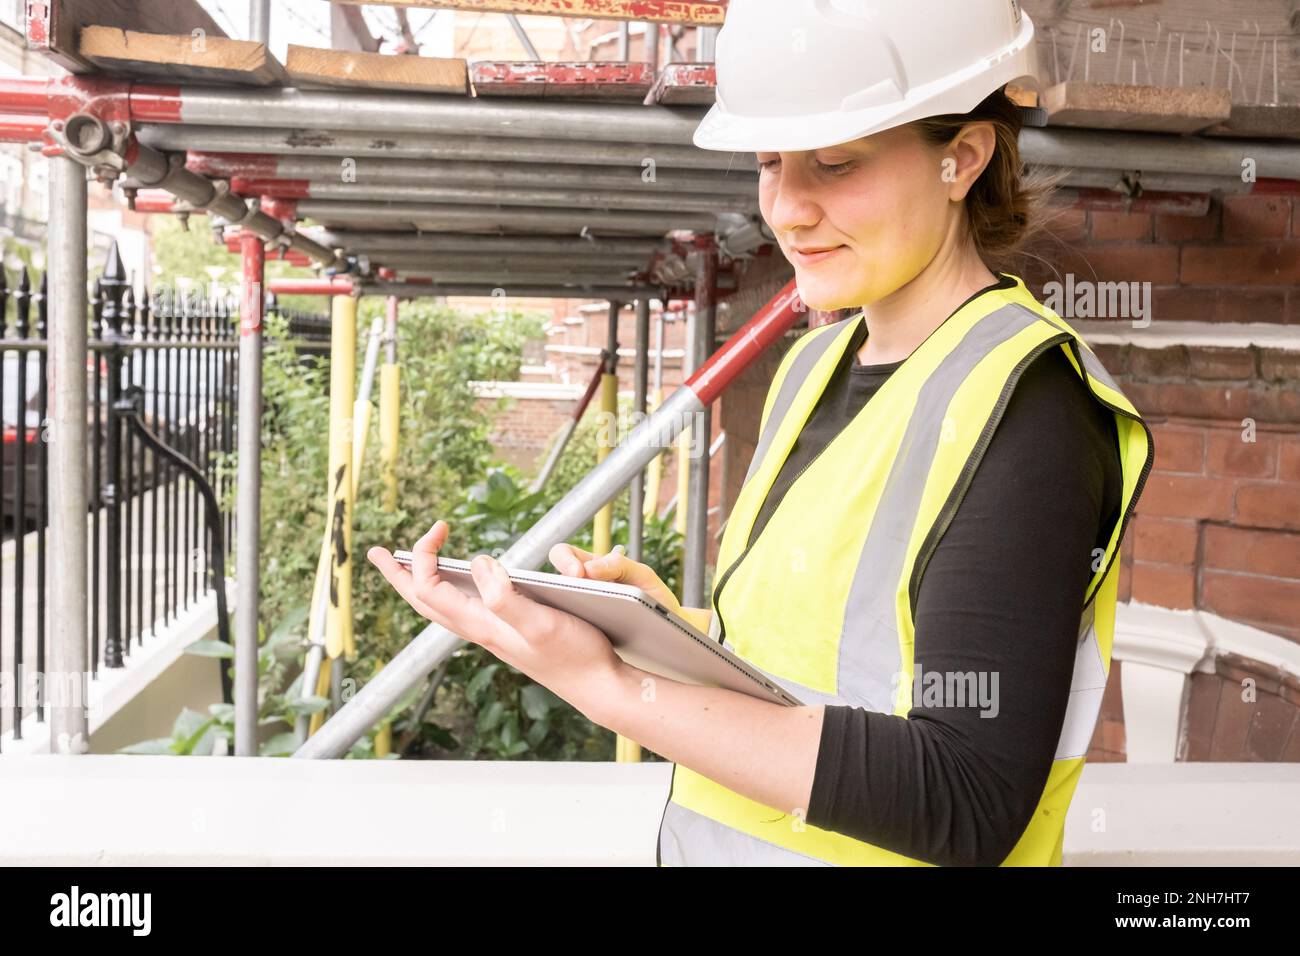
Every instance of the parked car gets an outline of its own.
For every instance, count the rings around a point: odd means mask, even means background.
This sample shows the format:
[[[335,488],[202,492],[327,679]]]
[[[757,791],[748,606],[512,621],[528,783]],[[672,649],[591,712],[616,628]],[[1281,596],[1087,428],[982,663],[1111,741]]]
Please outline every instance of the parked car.
[[[39,401],[39,355],[34,351],[27,353],[27,375],[22,427],[19,426],[18,399],[19,352],[9,351],[4,354],[4,384],[1,404],[3,464],[0,468],[0,502],[5,523],[11,522],[17,510],[17,459],[19,442],[25,442],[25,482],[23,512],[27,523],[37,524],[40,517],[40,489],[44,480],[40,468],[41,423]],[[219,448],[218,420],[205,414],[202,383],[196,393],[158,396],[152,389],[153,377],[149,368],[144,404],[144,422],[159,437],[175,441],[176,436],[162,434],[173,404],[178,404],[182,435],[186,435],[196,418],[206,431],[205,448]],[[145,451],[143,483],[138,459],[131,470],[130,485],[133,493],[154,486],[154,454]],[[91,399],[95,385],[93,359],[87,363],[87,437],[95,437],[95,410]],[[101,356],[100,391],[101,414],[107,414],[106,363]],[[88,454],[86,476],[88,501],[94,502],[94,456]],[[106,429],[99,432],[100,450],[100,485],[107,483],[106,458],[103,447],[107,437]],[[183,453],[188,447],[184,436],[179,446]]]

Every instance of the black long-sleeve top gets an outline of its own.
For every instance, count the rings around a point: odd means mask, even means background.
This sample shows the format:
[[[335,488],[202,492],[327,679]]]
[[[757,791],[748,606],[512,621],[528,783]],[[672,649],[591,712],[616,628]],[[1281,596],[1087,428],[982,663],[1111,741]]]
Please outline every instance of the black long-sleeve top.
[[[925,672],[998,673],[996,716],[981,716],[982,706],[928,707],[918,698],[906,718],[847,706],[827,706],[806,821],[916,859],[940,865],[998,865],[1015,847],[1039,801],[1052,764],[1067,705],[1085,589],[1093,574],[1094,548],[1104,548],[1121,503],[1122,474],[1113,414],[1094,399],[1059,347],[1044,352],[1024,370],[964,498],[923,574],[916,607],[914,659]],[[902,363],[861,366],[855,356],[867,336],[862,324],[786,460],[757,520],[751,538],[757,535],[797,473],[841,429]]]

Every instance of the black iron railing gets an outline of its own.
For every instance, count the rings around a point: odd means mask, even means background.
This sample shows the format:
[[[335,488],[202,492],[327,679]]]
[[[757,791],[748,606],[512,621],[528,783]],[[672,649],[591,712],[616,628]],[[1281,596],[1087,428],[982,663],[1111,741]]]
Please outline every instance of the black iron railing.
[[[114,245],[92,292],[88,312],[87,413],[88,567],[88,637],[91,674],[126,665],[145,637],[172,625],[217,584],[217,555],[234,539],[234,514],[228,511],[213,516],[212,502],[226,500],[231,472],[218,464],[237,447],[238,331],[236,296],[173,295],[167,290],[136,296]],[[33,674],[45,674],[48,629],[46,593],[48,434],[47,313],[45,279],[35,290],[25,269],[11,291],[0,268],[0,395],[3,399],[3,441],[0,445],[0,525],[6,535],[0,573],[0,680],[12,693],[0,718],[0,731],[21,736],[22,719],[36,710],[23,687]],[[300,352],[328,351],[330,317],[281,308],[272,300],[267,311],[288,318],[289,337]],[[150,435],[176,454],[162,454],[129,421],[133,414]],[[193,476],[176,459],[177,454],[197,467]],[[222,661],[223,688],[229,702],[230,684]]]

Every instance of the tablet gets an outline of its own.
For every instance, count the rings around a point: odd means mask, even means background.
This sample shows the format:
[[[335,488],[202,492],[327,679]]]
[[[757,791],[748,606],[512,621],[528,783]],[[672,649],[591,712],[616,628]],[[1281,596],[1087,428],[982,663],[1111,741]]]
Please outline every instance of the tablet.
[[[620,658],[639,669],[688,684],[721,687],[787,706],[798,706],[802,703],[776,682],[703,633],[636,586],[543,572],[508,569],[513,584],[530,599],[580,617],[606,634]],[[472,577],[469,561],[438,556],[438,574],[471,597],[480,596]],[[394,551],[394,557],[409,568],[411,551]]]

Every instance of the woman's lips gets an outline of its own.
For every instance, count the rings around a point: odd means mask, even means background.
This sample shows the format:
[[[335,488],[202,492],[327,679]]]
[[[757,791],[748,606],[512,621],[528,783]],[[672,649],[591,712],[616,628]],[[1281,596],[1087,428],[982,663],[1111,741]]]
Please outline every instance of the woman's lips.
[[[795,263],[801,265],[812,265],[820,263],[828,259],[846,248],[842,245],[829,250],[812,254],[800,252],[792,249],[791,252],[795,260]]]

